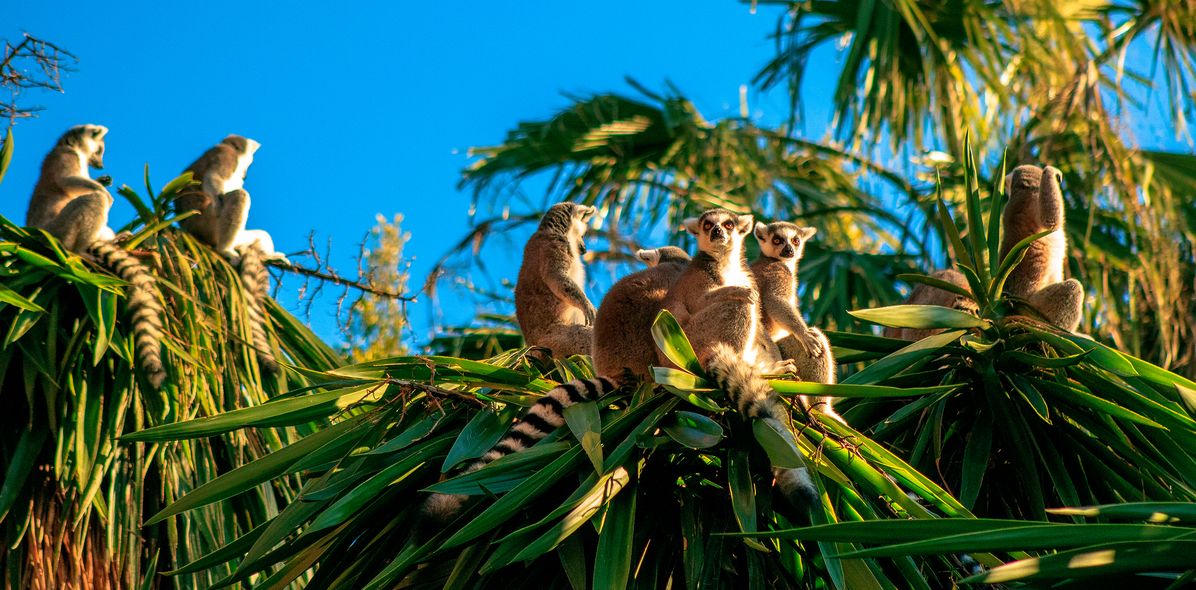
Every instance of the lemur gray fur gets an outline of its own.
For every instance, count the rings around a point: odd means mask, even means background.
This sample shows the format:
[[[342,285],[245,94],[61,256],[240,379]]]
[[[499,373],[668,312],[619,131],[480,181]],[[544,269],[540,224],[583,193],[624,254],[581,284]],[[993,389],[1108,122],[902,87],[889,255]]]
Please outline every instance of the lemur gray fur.
[[[767,338],[775,343],[782,359],[790,359],[796,364],[796,375],[804,381],[829,384],[836,383],[836,366],[831,347],[825,335],[817,328],[808,326],[802,317],[798,304],[798,266],[803,256],[806,243],[816,232],[815,228],[798,226],[787,222],[775,222],[770,224],[756,223],[754,234],[760,246],[760,255],[750,266],[760,292],[763,330]],[[825,397],[820,400],[826,413],[834,414],[831,398]],[[805,407],[811,405],[808,397],[802,395],[801,400]]]
[[[175,203],[178,212],[197,211],[201,213],[179,221],[184,229],[225,256],[234,264],[239,264],[249,316],[250,335],[260,368],[268,374],[277,374],[278,366],[267,332],[267,321],[263,305],[269,289],[269,275],[264,264],[268,260],[286,261],[285,255],[276,251],[271,236],[263,230],[246,230],[251,197],[244,189],[244,181],[255,154],[260,147],[259,142],[237,135],[230,135],[208,150],[186,169],[197,184],[184,191]]]
[[[130,333],[134,342],[135,357],[141,374],[154,389],[159,388],[166,377],[160,350],[163,333],[161,316],[162,312],[153,275],[125,250],[115,244],[115,233],[107,226],[109,210],[114,200],[105,187],[112,181],[107,176],[94,181],[89,174],[89,166],[102,170],[107,128],[90,124],[73,127],[62,135],[45,159],[28,208],[27,225],[44,229],[56,238],[70,251],[88,254],[130,284],[127,294],[126,307],[132,319]]]
[[[1002,257],[1024,238],[1043,231],[1054,230],[1050,234],[1032,243],[1022,260],[1009,276],[1005,284],[1005,291],[1026,300],[1050,322],[1068,331],[1075,331],[1081,319],[1084,296],[1083,286],[1075,279],[1064,279],[1067,251],[1065,228],[1065,205],[1061,188],[1062,174],[1053,167],[1040,168],[1032,165],[1021,165],[1006,177],[1006,189],[1009,199],[1003,213],[1003,236],[1000,249]]]
[[[526,244],[515,290],[516,317],[527,344],[547,348],[557,357],[589,353],[596,310],[584,292],[585,270],[581,257],[585,252],[583,238],[589,221],[597,210],[593,207],[567,202],[552,205],[542,219],[537,230]]]

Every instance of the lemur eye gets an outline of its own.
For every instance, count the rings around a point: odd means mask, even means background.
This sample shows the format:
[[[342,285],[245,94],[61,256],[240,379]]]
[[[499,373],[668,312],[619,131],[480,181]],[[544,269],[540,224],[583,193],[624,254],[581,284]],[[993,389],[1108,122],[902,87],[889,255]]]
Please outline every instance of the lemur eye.
[[[709,221],[705,221],[703,224],[703,229],[706,231],[710,230],[713,226],[713,223]]]
[[[782,244],[782,240],[778,237],[774,237],[771,242],[775,245],[780,245]]]
[[[723,222],[722,225],[725,229],[730,230],[734,227],[734,223],[728,220]]]
[[[795,237],[791,239],[792,243],[792,244],[797,245],[801,242],[800,241],[797,237]]]

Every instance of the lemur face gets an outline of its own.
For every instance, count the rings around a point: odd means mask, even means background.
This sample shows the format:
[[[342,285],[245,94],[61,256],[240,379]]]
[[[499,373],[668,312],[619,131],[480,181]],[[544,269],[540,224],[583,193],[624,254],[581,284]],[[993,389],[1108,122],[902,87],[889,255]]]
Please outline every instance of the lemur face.
[[[680,248],[672,246],[666,246],[658,248],[637,250],[636,256],[650,267],[654,267],[662,263],[685,263],[689,262],[690,258],[689,254]]]
[[[104,165],[103,161],[104,147],[105,149],[104,138],[108,130],[106,127],[98,125],[88,124],[80,126],[82,143],[81,147],[84,153],[87,154],[87,162],[89,166],[98,169],[102,169]]]
[[[803,256],[805,243],[817,232],[816,228],[808,227],[800,227],[794,224],[786,222],[775,222],[770,224],[756,223],[754,234],[760,246],[762,255],[783,260],[798,260]]]
[[[715,209],[703,213],[700,217],[687,219],[685,223],[686,230],[698,237],[699,250],[713,254],[742,248],[743,239],[753,226],[754,218],[750,215],[738,215],[724,209]]]

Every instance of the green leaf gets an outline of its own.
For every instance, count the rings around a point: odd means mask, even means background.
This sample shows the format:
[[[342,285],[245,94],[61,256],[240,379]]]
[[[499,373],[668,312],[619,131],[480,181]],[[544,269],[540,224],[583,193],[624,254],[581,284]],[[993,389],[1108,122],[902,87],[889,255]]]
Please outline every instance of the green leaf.
[[[630,480],[630,474],[624,467],[620,466],[609,473],[602,476],[590,491],[583,495],[579,503],[559,522],[545,531],[542,535],[519,552],[509,563],[532,559],[550,551],[588,521],[603,507],[609,504],[624,488]],[[508,565],[508,563],[489,563],[482,569],[483,573]]]
[[[954,330],[932,335],[898,350],[843,380],[841,384],[870,384],[879,382],[892,376],[907,368],[917,361],[929,355],[937,353],[943,348],[957,341],[966,332],[962,330]]]
[[[1104,517],[1112,519],[1119,519],[1142,520],[1153,523],[1185,523],[1196,524],[1196,503],[1188,502],[1133,502],[1135,503],[1112,504],[1084,507],[1048,509],[1049,513],[1063,516]]]
[[[890,327],[917,328],[921,329],[932,328],[969,328],[984,327],[988,325],[988,321],[968,313],[945,307],[933,305],[897,305],[872,309],[848,311],[853,317],[874,323]]]
[[[696,375],[705,375],[690,343],[676,319],[668,310],[662,310],[655,319],[651,329],[653,337],[657,346],[676,366]]]
[[[299,424],[318,418],[332,415],[352,406],[381,398],[383,390],[371,384],[365,384],[336,389],[328,392],[298,397],[280,399],[257,406],[226,412],[220,415],[176,423],[167,424],[124,435],[120,440],[129,441],[165,441],[204,437],[252,426],[279,426]]]
[[[5,139],[2,145],[0,145],[0,183],[2,183],[3,179],[10,164],[14,148],[12,130],[11,126],[7,129]]]
[[[895,278],[908,283],[920,283],[971,299],[975,299],[970,290],[950,282],[923,274],[909,273],[897,274]]]
[[[756,439],[769,457],[771,465],[775,468],[799,468],[805,466],[792,434],[789,430],[775,420],[755,419],[752,422],[752,429]]]
[[[145,522],[146,527],[175,515],[202,506],[230,498],[287,472],[293,465],[307,454],[360,423],[365,416],[359,416],[344,421],[308,436],[284,448],[235,469],[201,485],[164,508]]]
[[[703,415],[685,411],[677,411],[672,414],[672,419],[660,427],[670,438],[686,447],[697,449],[713,447],[721,441],[724,435],[723,429],[718,423]]]
[[[578,441],[593,465],[596,473],[602,474],[604,460],[601,439],[601,420],[597,404],[590,401],[575,404],[564,409],[565,421],[571,432]]]
[[[984,412],[977,419],[972,430],[969,434],[965,446],[962,469],[963,473],[959,499],[962,504],[969,509],[973,508],[979,495],[985,474],[988,470],[992,441],[993,422],[991,414]]]
[[[774,390],[781,394],[788,395],[825,396],[848,398],[882,398],[915,397],[945,393],[959,389],[959,384],[923,387],[900,387],[869,385],[837,384],[827,384],[805,381],[771,380],[770,384]]]
[[[510,429],[512,418],[518,407],[507,406],[502,412],[496,412],[487,410],[476,413],[469,423],[464,427],[446,456],[441,467],[441,473],[447,472],[466,459],[474,459],[480,457],[495,446]]]
[[[428,487],[423,491],[447,494],[474,495],[500,494],[511,490],[572,447],[568,442],[559,441],[551,443],[541,443],[522,451],[504,456],[489,463],[481,469],[448,479]]]
[[[727,457],[727,467],[728,487],[732,508],[740,531],[747,532],[756,532],[757,526],[756,491],[752,481],[749,465],[748,454],[744,449],[735,448],[730,450]],[[749,538],[743,540],[756,551],[769,552],[768,548],[759,542]]]
[[[1036,233],[1023,239],[1013,246],[1006,254],[992,281],[989,294],[990,298],[995,299],[1002,296],[1007,279],[1024,258],[1030,245],[1034,242],[1052,233],[1054,229]]]
[[[16,307],[33,312],[46,313],[45,309],[33,302],[27,299],[12,289],[0,283],[0,303],[4,303],[16,306]]]
[[[637,491],[632,483],[632,489],[618,495],[608,505],[601,529],[594,559],[593,590],[621,590],[628,587],[628,580],[631,568],[634,534]]]
[[[16,446],[4,471],[4,479],[0,486],[0,522],[4,521],[14,503],[20,495],[27,477],[30,473],[48,435],[48,430],[43,428],[37,428],[30,430],[22,430]]]
[[[978,575],[962,580],[961,583],[985,582],[993,584],[1021,580],[1051,580],[1069,578],[1089,578],[1123,573],[1146,572],[1184,571],[1196,568],[1196,540],[1172,540],[1168,541],[1144,541],[1117,543],[1062,552],[1044,557],[1027,559],[1007,564]]]

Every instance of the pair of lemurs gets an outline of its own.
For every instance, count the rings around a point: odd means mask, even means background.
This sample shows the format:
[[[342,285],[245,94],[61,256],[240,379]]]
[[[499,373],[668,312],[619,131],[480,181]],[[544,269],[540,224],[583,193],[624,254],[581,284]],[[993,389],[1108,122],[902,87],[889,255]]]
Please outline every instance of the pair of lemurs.
[[[796,272],[806,242],[816,231],[789,223],[755,224],[753,217],[716,209],[685,221],[684,228],[697,238],[699,252],[692,258],[681,248],[669,247],[636,252],[651,267],[627,276],[614,284],[596,311],[584,294],[583,236],[595,208],[562,202],[551,207],[527,245],[516,289],[517,318],[528,344],[549,348],[555,356],[592,353],[597,378],[564,383],[541,398],[495,447],[460,471],[470,473],[501,457],[533,445],[564,423],[563,409],[578,402],[594,400],[624,384],[649,377],[650,366],[672,364],[657,349],[649,330],[661,309],[667,309],[679,320],[700,362],[745,416],[774,422],[778,427],[787,415],[762,374],[796,371],[801,378],[833,384],[835,363],[825,335],[805,324],[797,307]],[[782,492],[799,504],[809,504],[817,491],[804,468],[774,470]],[[433,493],[425,503],[424,514],[442,522],[457,514],[468,496]],[[749,267],[744,256],[744,241],[750,233],[760,242],[761,256]],[[829,399],[823,399],[824,411],[833,414]]]
[[[1044,231],[1052,232],[1030,244],[1023,259],[1010,274],[1005,284],[1004,291],[1025,301],[1051,323],[1068,331],[1075,331],[1081,319],[1084,295],[1083,286],[1075,279],[1064,279],[1067,251],[1065,228],[1065,207],[1061,188],[1062,176],[1061,171],[1049,166],[1042,168],[1031,165],[1023,165],[1014,169],[1005,179],[1008,201],[1002,214],[1003,234],[999,252],[1004,258],[1015,245],[1026,238]],[[912,291],[906,303],[944,306],[975,313],[977,309],[975,300],[927,285],[918,285]],[[918,340],[943,330],[888,328],[884,335],[909,340]],[[931,276],[970,291],[970,286],[962,273],[953,269],[936,271]]]
[[[121,240],[108,225],[108,214],[114,200],[106,188],[111,182],[110,177],[90,178],[89,167],[102,169],[107,127],[91,124],[75,126],[62,135],[43,162],[40,175],[30,200],[26,224],[46,230],[72,252],[89,254],[131,284],[127,300],[138,367],[153,388],[160,387],[166,375],[161,358],[162,312],[153,275],[117,243]],[[275,252],[269,234],[259,230],[244,230],[250,200],[242,187],[245,174],[259,143],[232,134],[186,169],[200,185],[189,189],[180,197],[176,207],[179,211],[197,210],[201,213],[180,222],[185,229],[229,257],[241,259],[241,273],[247,290],[254,344],[264,370],[278,370],[265,333],[261,302],[269,285],[264,259],[286,258]]]

